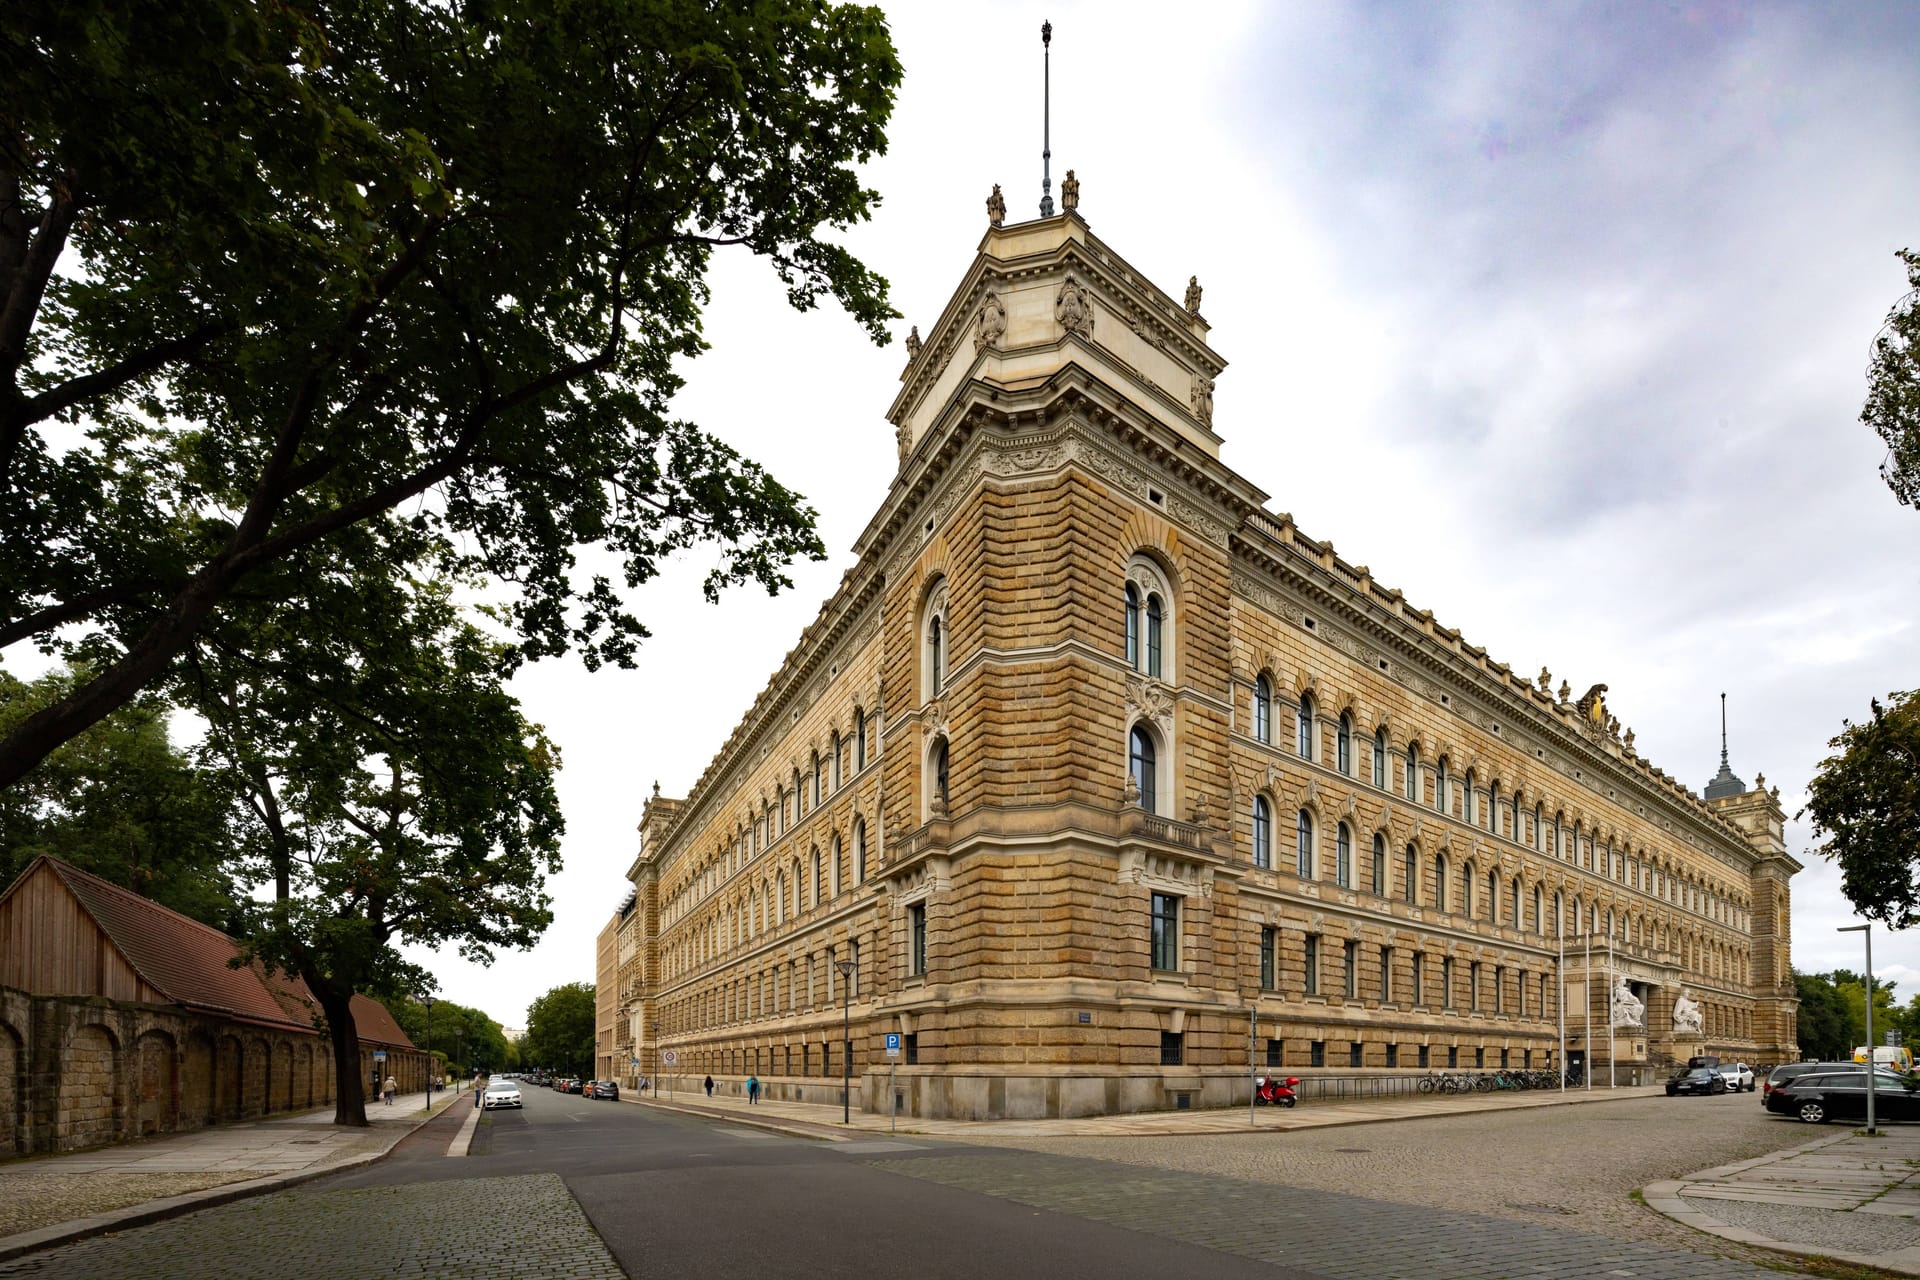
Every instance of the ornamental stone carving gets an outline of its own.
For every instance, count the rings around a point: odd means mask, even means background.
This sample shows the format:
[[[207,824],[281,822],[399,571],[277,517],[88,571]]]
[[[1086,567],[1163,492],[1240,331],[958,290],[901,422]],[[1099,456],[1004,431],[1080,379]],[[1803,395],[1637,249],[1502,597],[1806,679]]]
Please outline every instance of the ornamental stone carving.
[[[1093,336],[1094,314],[1091,302],[1073,274],[1069,274],[1057,293],[1055,310],[1056,318],[1065,331],[1090,340]]]
[[[1193,374],[1190,395],[1190,402],[1194,413],[1204,425],[1211,427],[1214,409],[1213,396],[1215,384],[1213,379],[1202,374]]]
[[[1006,310],[999,300],[995,291],[987,290],[976,319],[976,331],[974,341],[977,350],[998,346],[1007,328]]]

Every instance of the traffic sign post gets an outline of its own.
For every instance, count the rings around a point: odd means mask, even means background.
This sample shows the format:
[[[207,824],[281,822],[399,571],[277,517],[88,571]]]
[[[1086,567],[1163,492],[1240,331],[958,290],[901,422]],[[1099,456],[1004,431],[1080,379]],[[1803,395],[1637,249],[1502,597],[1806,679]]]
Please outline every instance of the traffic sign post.
[[[900,1033],[885,1033],[885,1048],[889,1063],[889,1075],[888,1090],[890,1098],[890,1133],[897,1133],[897,1117],[899,1106],[899,1098],[895,1085],[894,1065],[900,1054],[902,1038]]]

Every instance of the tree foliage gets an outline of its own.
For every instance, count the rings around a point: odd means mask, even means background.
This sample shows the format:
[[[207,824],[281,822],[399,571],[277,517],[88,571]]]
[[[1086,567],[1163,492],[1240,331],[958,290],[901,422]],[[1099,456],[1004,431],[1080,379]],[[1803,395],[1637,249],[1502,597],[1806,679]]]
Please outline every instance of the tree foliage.
[[[1915,882],[1920,866],[1920,691],[1890,694],[1888,707],[1872,699],[1870,720],[1859,725],[1845,720],[1843,732],[1829,742],[1835,753],[1822,762],[1812,781],[1804,813],[1812,817],[1817,852],[1837,863],[1842,872],[1842,891],[1860,914],[1899,930],[1920,922],[1920,889]]]
[[[791,559],[823,555],[806,503],[722,442],[669,413],[679,361],[698,354],[711,253],[739,245],[769,262],[800,309],[832,298],[880,342],[890,316],[885,283],[834,240],[878,203],[854,168],[882,150],[900,68],[878,10],[815,0],[611,0],[358,3],[354,0],[77,0],[0,7],[0,649],[18,642],[89,659],[89,678],[0,737],[0,789],[140,692],[179,678],[197,643],[235,607],[279,606],[281,628],[326,625],[303,586],[326,580],[484,579],[505,588],[510,662],[579,648],[589,664],[628,663],[645,631],[610,579],[577,569],[583,545],[612,551],[629,588],[649,579],[665,557],[707,539],[722,547],[706,591],[749,581],[776,590]]]
[[[1910,290],[1889,312],[1881,332],[1875,337],[1868,372],[1868,393],[1860,418],[1886,443],[1890,454],[1881,469],[1882,477],[1901,503],[1920,508],[1920,252],[1905,248],[1897,252],[1906,269]]]
[[[170,737],[167,705],[154,694],[143,694],[64,744],[19,785],[0,792],[0,886],[11,882],[38,855],[52,855],[218,929],[233,931],[242,890],[225,862],[231,835],[224,792]],[[0,731],[64,696],[87,676],[67,669],[25,683],[0,671]]]
[[[529,1007],[527,1031],[521,1046],[522,1057],[530,1065],[582,1076],[593,1069],[596,1044],[595,984],[577,982],[555,987],[536,999]]]
[[[428,1005],[410,997],[391,1001],[387,1006],[415,1046],[429,1050],[446,1062],[451,1072],[462,1076],[474,1069],[492,1070],[511,1069],[517,1065],[517,1054],[500,1024],[479,1009],[436,999],[431,1006],[431,1025],[428,1019]]]

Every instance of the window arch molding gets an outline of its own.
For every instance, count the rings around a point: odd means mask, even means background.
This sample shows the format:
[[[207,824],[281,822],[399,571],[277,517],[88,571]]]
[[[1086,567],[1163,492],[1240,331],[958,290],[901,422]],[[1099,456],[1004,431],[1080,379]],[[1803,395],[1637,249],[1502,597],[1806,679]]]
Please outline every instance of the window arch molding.
[[[946,817],[950,800],[950,787],[951,759],[949,739],[945,732],[934,736],[929,743],[925,764],[925,811],[930,818]]]
[[[946,689],[951,639],[948,615],[947,583],[944,574],[931,580],[922,602],[919,631],[920,641],[922,701],[927,701],[940,696]]]
[[[1260,743],[1271,745],[1273,737],[1274,682],[1269,672],[1263,670],[1255,678],[1253,695],[1252,712],[1253,737]]]
[[[1131,802],[1150,813],[1159,813],[1161,803],[1168,793],[1167,781],[1171,762],[1163,731],[1152,720],[1141,718],[1133,720],[1128,729],[1126,743],[1127,774]]]
[[[1273,802],[1265,793],[1255,793],[1251,809],[1252,839],[1252,861],[1254,866],[1263,869],[1271,869],[1273,865],[1274,841]]]

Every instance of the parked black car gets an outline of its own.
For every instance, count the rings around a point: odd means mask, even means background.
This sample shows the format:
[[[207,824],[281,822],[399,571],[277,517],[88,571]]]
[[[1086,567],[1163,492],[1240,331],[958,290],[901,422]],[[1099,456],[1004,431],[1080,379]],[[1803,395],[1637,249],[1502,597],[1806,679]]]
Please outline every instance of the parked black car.
[[[588,1095],[590,1098],[619,1100],[619,1088],[617,1082],[610,1080],[593,1081]]]
[[[1664,1089],[1668,1097],[1680,1094],[1725,1094],[1728,1090],[1727,1081],[1718,1070],[1707,1066],[1682,1070],[1669,1079]]]
[[[1834,1060],[1788,1063],[1774,1067],[1767,1075],[1763,1083],[1763,1106],[1767,1095],[1800,1077],[1817,1072],[1829,1073],[1856,1069],[1857,1065],[1847,1061]]]
[[[585,1082],[577,1078],[567,1080],[566,1085],[565,1092],[572,1094],[583,1094],[585,1089]]]
[[[1765,1096],[1764,1105],[1771,1112],[1794,1116],[1807,1123],[1864,1120],[1866,1113],[1867,1074],[1863,1067],[1847,1065],[1852,1068],[1799,1074],[1785,1084],[1771,1087]],[[1913,1079],[1885,1071],[1875,1073],[1875,1121],[1920,1121],[1920,1097]]]

